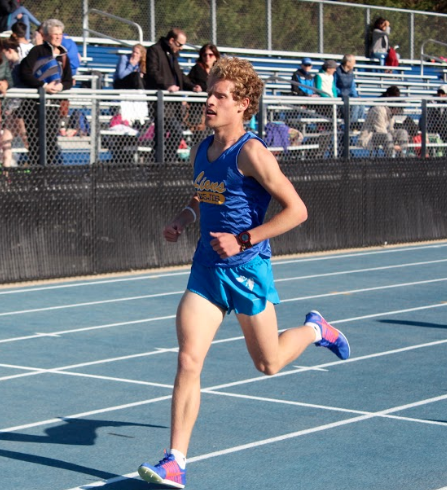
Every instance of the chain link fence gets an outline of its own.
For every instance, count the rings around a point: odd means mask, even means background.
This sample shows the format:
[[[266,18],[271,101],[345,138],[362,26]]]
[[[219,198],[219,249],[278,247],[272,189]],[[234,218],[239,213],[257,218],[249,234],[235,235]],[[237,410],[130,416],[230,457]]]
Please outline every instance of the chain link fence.
[[[12,89],[1,99],[2,112],[1,159],[3,168],[90,164],[102,163],[109,164],[185,162],[189,160],[190,151],[193,146],[212,133],[205,125],[204,113],[206,94],[183,92],[176,94],[152,91],[125,91],[86,89],[76,89],[49,97],[42,91]],[[264,139],[269,148],[280,162],[301,162],[305,160],[377,158],[398,156],[408,158],[445,158],[447,149],[447,104],[445,98],[375,98],[335,99],[327,98],[265,95],[262,99],[259,114],[248,123],[246,129],[254,132]]]
[[[399,52],[403,58],[418,59],[422,43],[429,38],[441,38],[447,27],[447,15],[339,2],[306,0],[234,0],[230,2],[223,0],[154,0],[119,2],[108,0],[72,0],[64,2],[50,2],[46,0],[35,0],[32,5],[26,5],[40,21],[53,17],[58,18],[64,22],[69,36],[83,36],[83,11],[95,10],[87,16],[89,28],[116,39],[137,40],[135,28],[115,19],[97,14],[97,10],[140,24],[145,42],[156,42],[160,36],[165,35],[171,26],[180,26],[188,33],[188,41],[198,46],[210,41],[217,45],[252,49],[342,54],[351,53],[358,55],[365,55],[365,29],[379,16],[389,19],[392,27],[390,38],[391,45],[400,45]],[[431,46],[431,55],[447,56],[447,49],[442,46]]]
[[[174,246],[165,243],[161,230],[189,200],[194,191],[191,166],[186,163],[159,165],[110,165],[48,166],[29,169],[11,168],[0,180],[0,228],[0,283],[104,273],[190,264],[199,234],[198,224],[188,227]],[[282,169],[300,194],[309,211],[309,219],[302,225],[282,236],[272,239],[272,251],[277,255],[440,239],[447,238],[447,201],[446,197],[447,173],[444,160],[434,160],[428,165],[416,165],[414,160],[385,158],[376,160],[307,160],[282,164]],[[265,219],[270,219],[279,209],[279,203],[273,202]]]

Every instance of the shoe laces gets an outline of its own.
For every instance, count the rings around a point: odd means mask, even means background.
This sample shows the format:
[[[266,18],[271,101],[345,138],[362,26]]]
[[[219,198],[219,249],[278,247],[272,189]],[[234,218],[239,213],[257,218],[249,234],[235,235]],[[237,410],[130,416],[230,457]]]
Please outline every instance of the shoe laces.
[[[164,455],[163,459],[159,461],[159,463],[155,466],[162,466],[170,462],[175,461],[175,459],[173,455],[164,450]]]

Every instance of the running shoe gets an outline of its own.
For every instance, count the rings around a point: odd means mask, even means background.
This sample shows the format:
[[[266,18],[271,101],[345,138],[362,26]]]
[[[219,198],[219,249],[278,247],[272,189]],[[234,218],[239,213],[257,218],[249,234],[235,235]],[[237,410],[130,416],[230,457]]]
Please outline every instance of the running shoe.
[[[325,320],[319,312],[315,311],[311,311],[306,316],[305,325],[312,326],[317,326],[321,332],[322,339],[314,344],[317,346],[321,346],[326,347],[341,359],[346,361],[350,356],[350,348],[348,340],[343,334],[343,333],[332,326]]]
[[[165,452],[165,456],[159,463],[154,466],[144,462],[138,469],[138,473],[143,480],[149,483],[160,484],[165,485],[170,488],[184,488],[186,484],[186,469],[181,469],[176,461],[174,456]]]

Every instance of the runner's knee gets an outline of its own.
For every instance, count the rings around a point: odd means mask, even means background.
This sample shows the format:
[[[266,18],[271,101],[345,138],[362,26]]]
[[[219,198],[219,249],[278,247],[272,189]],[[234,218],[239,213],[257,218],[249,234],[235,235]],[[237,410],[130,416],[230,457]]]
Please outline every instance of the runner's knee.
[[[191,375],[200,376],[201,371],[203,366],[203,360],[197,356],[188,352],[180,351],[178,358],[178,371],[184,373],[182,374],[187,374]]]
[[[276,363],[269,362],[264,360],[254,360],[254,364],[257,370],[266,375],[269,376],[276,374],[279,372],[279,365]]]

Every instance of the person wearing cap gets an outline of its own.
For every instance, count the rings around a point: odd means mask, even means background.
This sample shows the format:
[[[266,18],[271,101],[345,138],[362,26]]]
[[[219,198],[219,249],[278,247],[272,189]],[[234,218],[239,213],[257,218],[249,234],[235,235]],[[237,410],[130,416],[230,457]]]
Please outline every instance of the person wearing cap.
[[[309,57],[305,57],[302,61],[301,67],[295,71],[292,77],[291,90],[293,95],[305,97],[315,96],[314,87],[314,76],[310,72],[312,68],[312,61]]]
[[[436,134],[441,138],[444,143],[447,142],[447,84],[442,84],[437,90],[436,100],[430,102],[430,105],[436,104],[436,107],[427,107],[427,133]],[[421,130],[421,119],[419,125]],[[439,100],[438,98],[441,98],[445,100]]]
[[[328,60],[324,62],[319,73],[315,77],[315,87],[319,90],[322,97],[338,97],[337,92],[335,84],[334,75],[337,68],[337,63],[333,60]]]

